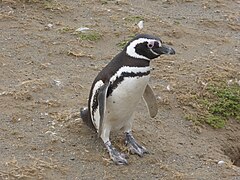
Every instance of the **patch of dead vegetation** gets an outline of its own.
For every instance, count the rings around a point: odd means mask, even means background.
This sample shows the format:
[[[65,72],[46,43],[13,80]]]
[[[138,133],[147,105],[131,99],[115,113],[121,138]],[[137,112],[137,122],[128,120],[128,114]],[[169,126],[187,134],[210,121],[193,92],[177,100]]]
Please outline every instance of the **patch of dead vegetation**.
[[[39,79],[31,79],[33,80],[29,80],[23,81],[17,85],[15,87],[8,90],[6,90],[0,93],[0,96],[11,96],[16,100],[28,101],[33,99],[32,93],[36,93],[44,89],[44,88],[51,87],[51,85],[50,83],[46,83],[45,80]]]
[[[21,165],[15,157],[11,160],[10,161],[5,163],[7,170],[3,171],[4,170],[0,170],[0,178],[5,179],[30,179],[34,178],[39,179],[45,179],[45,174],[46,176],[47,171],[55,171],[59,173],[64,174],[66,173],[66,169],[57,162],[51,159],[45,160],[43,160],[39,158],[34,157],[30,155],[29,156],[30,159],[29,164]]]
[[[79,118],[80,114],[78,113],[81,113],[75,110],[63,110],[65,111],[57,112],[52,112],[49,114],[51,118],[55,119],[53,120],[64,122],[62,121],[66,122],[72,120],[70,119],[74,119]]]
[[[190,3],[195,1],[193,0],[164,0],[163,3],[165,4],[169,4],[182,3]]]
[[[75,50],[69,50],[67,54],[70,56],[81,57],[87,57],[93,59],[93,55],[84,53],[83,51]]]
[[[237,106],[238,97],[240,87],[238,83],[240,77],[235,67],[225,66],[216,65],[216,67],[212,66],[207,69],[203,70],[195,79],[194,85],[188,88],[188,83],[182,83],[181,85],[178,83],[180,86],[176,92],[178,102],[181,106],[185,114],[185,118],[195,123],[195,125],[202,126],[205,122],[215,128],[221,128],[225,126],[226,120],[231,117],[239,121],[239,114]],[[223,70],[219,73],[215,68]]]
[[[1,2],[5,3],[6,4],[15,4],[19,3],[26,4],[37,4],[41,5],[42,8],[46,10],[49,10],[55,12],[65,12],[70,10],[70,7],[66,5],[61,3],[57,0],[2,0]]]

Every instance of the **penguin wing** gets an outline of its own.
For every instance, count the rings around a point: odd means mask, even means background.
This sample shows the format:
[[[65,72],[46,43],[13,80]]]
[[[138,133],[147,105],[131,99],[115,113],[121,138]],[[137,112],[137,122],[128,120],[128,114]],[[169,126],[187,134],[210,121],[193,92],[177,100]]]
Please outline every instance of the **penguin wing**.
[[[100,138],[102,131],[102,129],[104,118],[106,107],[106,103],[107,91],[110,83],[108,82],[106,83],[102,86],[99,88],[99,93],[97,99],[98,99],[99,113],[100,117],[99,124],[98,135]]]
[[[158,111],[157,102],[156,98],[152,89],[148,83],[147,85],[144,92],[143,97],[144,100],[148,108],[149,113],[152,118],[156,116]]]

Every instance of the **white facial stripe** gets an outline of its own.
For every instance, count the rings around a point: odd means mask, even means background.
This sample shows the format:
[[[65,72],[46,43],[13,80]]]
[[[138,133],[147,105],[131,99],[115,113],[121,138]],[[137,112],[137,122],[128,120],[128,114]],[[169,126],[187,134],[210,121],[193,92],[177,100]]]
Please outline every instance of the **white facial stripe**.
[[[155,52],[151,49],[149,50],[155,55],[159,55],[159,54]]]
[[[144,59],[149,60],[151,60],[143,56],[136,53],[135,48],[137,44],[142,43],[148,41],[146,42],[151,41],[153,40],[151,39],[144,38],[140,38],[136,40],[135,40],[129,44],[129,46],[127,48],[126,53],[130,56],[136,58]]]
[[[126,53],[131,57],[143,59],[147,60],[151,60],[150,59],[144,56],[137,54],[135,50],[136,45],[144,42],[153,43],[156,41],[156,40],[144,38],[140,38],[136,40],[135,40],[132,42],[131,42],[127,48]],[[159,41],[159,46],[161,46],[161,42],[159,40],[158,43]],[[152,51],[153,53],[153,54],[157,55],[156,53]]]
[[[159,46],[160,48],[162,45],[163,44],[159,41],[158,40]]]
[[[159,55],[159,54],[155,52],[150,48],[150,51],[155,55]],[[149,42],[149,43],[153,44],[154,47],[154,43],[157,42],[154,40]],[[158,42],[160,48],[162,45],[160,41],[156,41]]]
[[[114,75],[114,76],[111,77],[110,82],[114,82],[118,76],[119,78],[123,72],[127,72],[129,73],[134,72],[132,73],[137,73],[141,72],[142,73],[147,72],[151,70],[150,66],[144,67],[134,67],[124,66],[120,68]]]

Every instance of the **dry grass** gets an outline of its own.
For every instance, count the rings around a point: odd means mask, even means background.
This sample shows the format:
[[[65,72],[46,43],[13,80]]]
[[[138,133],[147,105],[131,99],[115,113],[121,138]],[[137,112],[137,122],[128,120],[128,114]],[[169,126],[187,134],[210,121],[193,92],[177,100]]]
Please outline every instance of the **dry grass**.
[[[17,160],[15,157],[11,160],[10,161],[5,163],[7,170],[3,171],[4,170],[0,170],[0,178],[5,179],[44,179],[47,172],[47,171],[52,170],[65,174],[67,170],[62,167],[56,162],[51,159],[46,160],[41,160],[40,158],[36,158],[30,155],[29,156],[30,160],[30,164],[26,165],[21,165]]]
[[[187,84],[181,87],[185,90],[179,89],[177,93],[177,98],[182,108],[185,113],[185,118],[193,122],[197,125],[201,126],[206,123],[215,128],[221,128],[225,126],[228,119],[235,119],[239,121],[239,93],[240,87],[238,83],[239,76],[235,68],[226,67],[222,66],[216,66],[223,71],[219,74],[213,67],[207,71],[201,73],[202,77],[195,80],[195,85],[186,90]]]
[[[50,118],[51,116],[54,120],[67,122],[68,121],[72,119],[80,118],[79,117],[79,113],[78,111],[68,110],[63,110],[65,111],[57,112],[50,113]]]
[[[56,11],[65,12],[69,10],[70,8],[68,6],[61,3],[56,0],[1,0],[0,2],[7,3],[15,4],[19,3],[30,4],[34,3],[36,4],[40,4],[44,9],[52,11]]]
[[[34,79],[30,80],[27,80],[20,83],[14,87],[10,89],[8,89],[0,93],[0,96],[11,96],[16,100],[21,100],[25,101],[32,100],[32,93],[35,93],[40,91],[43,89],[51,86],[50,83],[46,83],[46,80],[40,79]]]

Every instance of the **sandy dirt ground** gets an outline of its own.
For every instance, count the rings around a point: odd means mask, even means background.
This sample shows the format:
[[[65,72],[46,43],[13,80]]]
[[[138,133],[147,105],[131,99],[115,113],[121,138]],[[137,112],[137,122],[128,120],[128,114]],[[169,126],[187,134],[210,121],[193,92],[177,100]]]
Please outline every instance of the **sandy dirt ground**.
[[[233,120],[228,122],[225,128],[216,130],[206,125],[197,125],[185,119],[185,113],[192,110],[187,104],[187,97],[191,91],[199,91],[201,86],[216,79],[229,80],[240,79],[240,50],[239,46],[240,34],[240,1],[236,0],[128,0],[74,0],[30,1],[0,0],[0,142],[0,179],[154,179],[213,179],[240,180],[240,124]],[[112,163],[100,139],[89,129],[82,122],[79,116],[79,109],[87,104],[88,95],[92,81],[97,74],[121,49],[117,44],[140,32],[136,25],[140,20],[144,20],[144,27],[141,32],[160,36],[162,40],[176,49],[176,56],[164,56],[152,62],[151,84],[157,96],[159,108],[159,113],[155,118],[151,119],[148,114],[144,103],[140,103],[137,110],[133,129],[135,137],[139,142],[147,147],[150,153],[142,158],[135,155],[129,155],[129,166],[117,166]],[[82,27],[88,27],[91,33],[95,33],[94,40],[87,40],[74,30]],[[127,153],[123,143],[123,135],[120,133],[111,135],[115,146]]]

